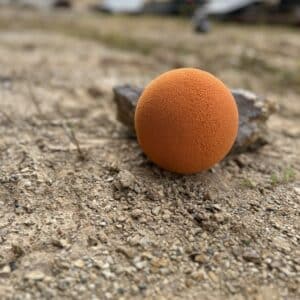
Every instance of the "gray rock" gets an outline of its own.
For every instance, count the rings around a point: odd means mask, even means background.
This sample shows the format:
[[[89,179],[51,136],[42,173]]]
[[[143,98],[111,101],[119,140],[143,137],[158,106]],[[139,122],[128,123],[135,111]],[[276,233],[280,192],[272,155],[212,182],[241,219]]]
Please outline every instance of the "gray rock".
[[[123,171],[120,171],[117,177],[118,177],[118,182],[116,184],[122,188],[128,188],[132,187],[135,182],[135,178],[133,174],[130,172],[126,170],[121,170]]]
[[[237,104],[239,112],[239,130],[237,138],[233,147],[230,153],[236,153],[250,150],[254,150],[267,143],[268,142],[267,133],[266,122],[272,113],[276,111],[276,108],[274,104],[265,98],[260,97],[253,93],[242,89],[234,89],[232,92]],[[126,126],[134,133],[134,115],[137,102],[144,89],[142,88],[129,85],[123,85],[121,86],[117,86],[113,88],[114,94],[114,100],[117,106],[117,119]]]
[[[239,112],[239,130],[238,135],[232,150],[236,152],[241,152],[250,149],[255,149],[267,143],[267,133],[266,122],[272,113],[276,111],[275,105],[267,99],[259,96],[251,92],[245,90],[239,89],[233,89],[232,92],[237,104]]]
[[[143,214],[143,210],[139,209],[135,209],[131,212],[131,216],[135,219],[139,219]]]
[[[113,280],[115,278],[115,274],[113,273],[109,270],[104,270],[103,269],[102,274],[105,278],[105,279],[109,280]]]
[[[134,116],[135,110],[137,103],[138,100],[143,91],[143,88],[131,86],[132,85],[124,85],[122,86],[117,86],[113,88],[114,96],[114,100],[117,106],[117,117],[119,121],[125,125],[134,132]]]
[[[255,250],[251,249],[246,249],[243,254],[243,257],[245,261],[256,263],[260,263],[261,262],[261,258],[260,256]]]

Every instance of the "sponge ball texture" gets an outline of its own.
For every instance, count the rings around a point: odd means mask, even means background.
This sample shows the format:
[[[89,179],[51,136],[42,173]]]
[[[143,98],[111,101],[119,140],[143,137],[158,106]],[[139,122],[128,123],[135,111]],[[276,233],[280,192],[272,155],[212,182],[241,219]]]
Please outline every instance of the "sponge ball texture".
[[[169,71],[159,76],[148,85],[142,94],[138,102],[135,114],[135,125],[138,141],[145,154],[155,163],[166,170],[184,174],[194,173],[208,169],[225,157],[232,147],[238,132],[238,110],[234,99],[229,89],[218,79],[209,73],[194,68],[182,68]]]

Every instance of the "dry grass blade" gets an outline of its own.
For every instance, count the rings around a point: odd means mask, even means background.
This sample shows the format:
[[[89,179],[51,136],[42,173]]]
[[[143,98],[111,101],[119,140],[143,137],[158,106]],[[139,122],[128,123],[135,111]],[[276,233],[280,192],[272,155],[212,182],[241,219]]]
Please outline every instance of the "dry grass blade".
[[[86,159],[86,155],[85,154],[81,148],[79,140],[77,138],[74,130],[68,122],[64,122],[63,125],[64,130],[70,141],[76,148],[78,154],[78,158],[81,160],[85,160]]]
[[[12,119],[6,112],[2,111],[0,113],[4,116],[7,121],[11,123],[15,123],[14,122]]]
[[[44,115],[39,102],[37,98],[36,97],[35,93],[33,91],[32,84],[30,80],[28,78],[28,83],[27,85],[29,93],[30,98],[29,98],[33,104],[36,109],[38,113],[41,117],[44,117]]]

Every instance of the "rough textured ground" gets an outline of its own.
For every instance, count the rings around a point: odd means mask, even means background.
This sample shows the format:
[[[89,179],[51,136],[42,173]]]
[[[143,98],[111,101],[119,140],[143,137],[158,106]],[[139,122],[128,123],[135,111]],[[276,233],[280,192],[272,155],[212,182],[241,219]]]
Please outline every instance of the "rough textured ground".
[[[209,35],[198,36],[193,33],[187,21],[169,19],[113,17],[83,14],[20,13],[1,9],[0,16],[0,299],[264,299],[299,299],[300,274],[299,221],[300,125],[299,60],[300,44],[299,33],[295,29],[271,27],[243,27],[232,25],[217,25]],[[205,68],[219,76],[231,87],[247,88],[268,96],[279,104],[279,112],[269,122],[271,143],[255,153],[246,153],[229,158],[208,172],[192,176],[181,176],[164,172],[146,160],[134,139],[130,138],[125,128],[116,121],[111,89],[113,85],[128,82],[143,85],[156,75],[175,66],[192,66]]]

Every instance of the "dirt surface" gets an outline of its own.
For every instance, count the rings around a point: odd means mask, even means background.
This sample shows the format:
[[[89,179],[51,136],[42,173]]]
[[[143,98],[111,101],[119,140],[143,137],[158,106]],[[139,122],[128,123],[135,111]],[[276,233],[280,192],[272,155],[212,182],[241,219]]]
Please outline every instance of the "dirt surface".
[[[89,14],[21,12],[1,9],[0,16],[0,299],[263,299],[299,299],[300,275],[299,221],[300,197],[300,125],[299,60],[300,44],[299,33],[295,29],[274,27],[244,27],[220,24],[208,35],[198,36],[193,33],[187,21],[173,19],[113,17]],[[181,176],[160,170],[146,159],[135,141],[121,124],[116,121],[111,88],[116,84],[128,83],[143,85],[159,73],[177,66],[191,66],[204,68],[219,76],[232,88],[245,88],[266,95],[278,103],[280,111],[269,120],[270,144],[253,153],[245,153],[228,158],[208,172],[190,176]]]

